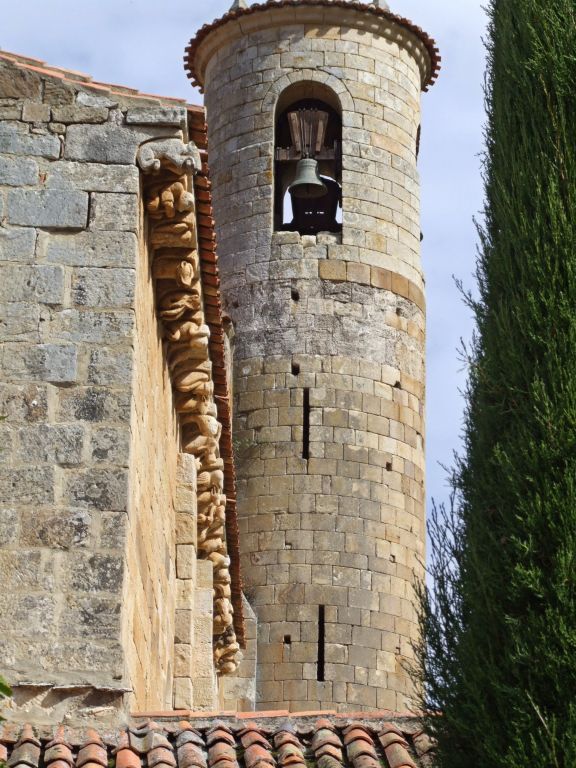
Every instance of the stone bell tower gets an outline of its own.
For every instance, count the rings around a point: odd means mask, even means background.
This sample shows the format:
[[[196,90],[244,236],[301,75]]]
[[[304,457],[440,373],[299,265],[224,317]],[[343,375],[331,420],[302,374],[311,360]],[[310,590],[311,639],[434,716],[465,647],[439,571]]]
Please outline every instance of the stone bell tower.
[[[422,30],[383,7],[344,0],[271,1],[261,4],[237,3],[226,16],[202,28],[187,49],[187,72],[205,93],[220,266],[234,362],[235,436],[238,458],[242,564],[246,593],[258,616],[257,707],[267,709],[407,709],[412,687],[405,669],[417,631],[413,601],[413,577],[421,578],[424,547],[424,284],[420,259],[419,186],[417,167],[421,94],[435,79],[440,61],[434,43]]]

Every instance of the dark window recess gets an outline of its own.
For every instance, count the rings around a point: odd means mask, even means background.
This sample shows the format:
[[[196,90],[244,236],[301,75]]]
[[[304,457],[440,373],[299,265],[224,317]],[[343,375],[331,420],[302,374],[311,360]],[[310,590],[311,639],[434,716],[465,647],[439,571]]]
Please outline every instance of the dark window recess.
[[[317,673],[317,680],[321,682],[325,681],[325,605],[318,605],[318,650]]]
[[[300,295],[299,291],[295,288],[291,288],[291,297],[294,302],[298,302],[300,299]]]
[[[302,445],[302,458],[308,460],[310,457],[310,392],[309,388],[305,388],[303,392],[303,422]]]
[[[291,645],[291,636],[289,635],[285,635],[283,641],[285,645]]]
[[[339,112],[323,100],[308,98],[295,101],[277,115],[276,127],[274,217],[276,231],[296,231],[302,234],[316,234],[321,231],[339,232],[342,228],[342,197],[341,186],[342,166],[341,157],[342,135],[342,122]]]
[[[296,376],[300,374],[300,365],[297,363],[293,362],[291,368],[292,373],[295,377]]]

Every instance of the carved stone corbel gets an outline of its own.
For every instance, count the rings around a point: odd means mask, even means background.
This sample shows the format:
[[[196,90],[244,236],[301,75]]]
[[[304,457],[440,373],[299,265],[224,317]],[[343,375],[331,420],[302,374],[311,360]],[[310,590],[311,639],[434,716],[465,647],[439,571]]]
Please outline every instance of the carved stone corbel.
[[[230,573],[225,531],[226,499],[223,493],[224,482],[223,465],[219,451],[219,443],[222,427],[217,417],[217,408],[213,398],[212,365],[209,358],[209,329],[205,321],[198,252],[196,210],[190,175],[201,171],[201,157],[193,142],[186,144],[177,138],[149,141],[139,148],[137,161],[144,175],[145,203],[150,225],[149,241],[152,251],[152,273],[155,279],[157,306],[167,345],[167,358],[183,435],[183,450],[195,456],[198,472],[198,557],[212,562],[214,582],[214,663],[219,674],[230,674],[236,671],[242,655],[234,632]]]

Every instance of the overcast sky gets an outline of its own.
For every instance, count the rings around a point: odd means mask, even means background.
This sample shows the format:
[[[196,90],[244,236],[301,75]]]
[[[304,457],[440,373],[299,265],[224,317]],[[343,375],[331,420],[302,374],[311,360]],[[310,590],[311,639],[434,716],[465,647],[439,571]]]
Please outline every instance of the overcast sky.
[[[427,497],[441,501],[449,497],[441,464],[452,464],[452,452],[459,447],[463,404],[459,391],[464,387],[465,375],[458,354],[459,338],[469,339],[472,327],[471,318],[456,289],[453,274],[472,289],[477,237],[472,219],[482,207],[482,186],[479,173],[484,117],[482,87],[484,64],[483,38],[486,18],[478,0],[390,0],[391,10],[414,21],[438,41],[444,66],[437,84],[423,97],[422,146],[421,155],[423,256],[428,298]],[[225,13],[232,0],[170,0],[161,3],[148,0],[1,0],[0,48],[42,59],[52,64],[88,73],[98,80],[130,86],[142,91],[182,97],[199,104],[202,96],[192,90],[185,76],[182,61],[184,47],[199,27]]]

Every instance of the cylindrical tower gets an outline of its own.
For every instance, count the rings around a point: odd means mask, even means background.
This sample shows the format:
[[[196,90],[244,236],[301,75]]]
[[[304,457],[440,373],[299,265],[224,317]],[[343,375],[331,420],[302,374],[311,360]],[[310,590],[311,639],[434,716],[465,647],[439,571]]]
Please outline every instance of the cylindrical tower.
[[[188,49],[187,66],[193,80],[204,88],[223,297],[233,328],[235,415],[243,576],[248,597],[259,617],[257,692],[259,709],[407,709],[411,688],[405,665],[417,632],[413,602],[413,579],[421,578],[424,543],[424,284],[420,261],[419,182],[416,168],[420,119],[420,94],[436,77],[439,59],[433,42],[416,26],[381,7],[342,0],[273,1],[238,8],[200,31]]]

